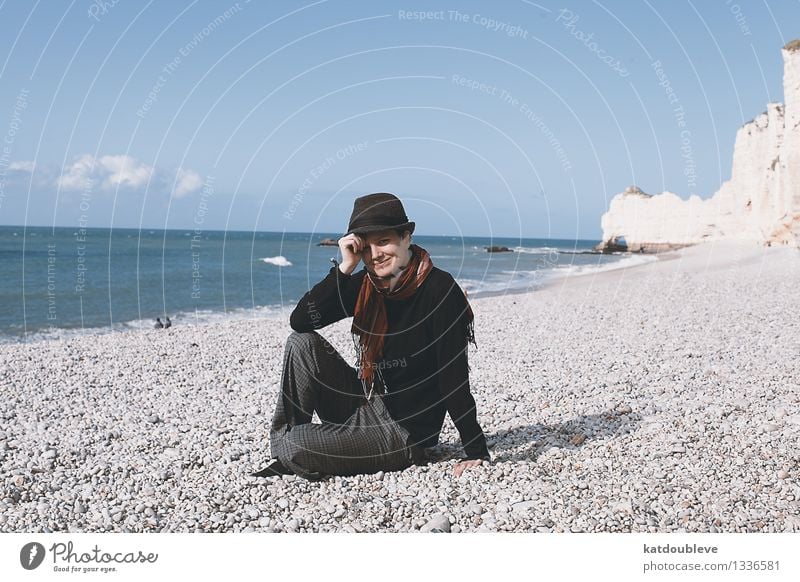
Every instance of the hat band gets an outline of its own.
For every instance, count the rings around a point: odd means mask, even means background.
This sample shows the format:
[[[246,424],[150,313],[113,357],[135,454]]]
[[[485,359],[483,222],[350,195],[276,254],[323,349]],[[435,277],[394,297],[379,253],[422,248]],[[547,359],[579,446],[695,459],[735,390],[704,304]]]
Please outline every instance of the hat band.
[[[350,223],[349,230],[351,230],[368,226],[383,226],[392,227],[406,224],[408,221],[407,217],[387,216],[364,216],[355,219]]]

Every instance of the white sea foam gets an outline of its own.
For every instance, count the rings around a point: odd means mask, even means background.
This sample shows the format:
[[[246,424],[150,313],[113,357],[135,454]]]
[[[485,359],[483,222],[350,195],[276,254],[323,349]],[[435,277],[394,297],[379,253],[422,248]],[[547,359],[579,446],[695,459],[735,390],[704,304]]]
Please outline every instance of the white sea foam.
[[[504,271],[502,276],[494,275],[481,280],[465,278],[458,280],[459,286],[472,296],[479,296],[485,293],[493,293],[531,291],[541,286],[547,279],[548,275],[552,275],[552,271],[548,270],[532,271]]]
[[[216,325],[245,320],[260,320],[287,319],[295,304],[290,302],[286,305],[257,306],[252,308],[238,308],[225,311],[199,310],[192,312],[179,312],[170,315],[173,329],[177,331],[183,328],[191,328],[201,326]],[[51,327],[26,334],[0,336],[0,345],[24,342],[28,343],[48,340],[65,341],[82,336],[93,335],[101,335],[118,332],[149,330],[158,332],[162,331],[154,328],[155,318],[147,318],[115,323],[111,326],[64,328]],[[9,327],[22,331],[22,325],[13,325]]]
[[[292,263],[283,256],[279,255],[280,256],[260,258],[260,260],[268,264],[271,264],[280,267],[285,267],[292,266]]]
[[[565,265],[556,267],[555,274],[560,275],[579,275],[579,276],[628,268],[650,263],[659,260],[657,256],[652,254],[645,255],[631,255],[614,262],[606,262],[602,264],[574,265]]]
[[[556,277],[567,275],[572,276],[581,276],[633,267],[659,260],[655,255],[629,255],[619,260],[608,261],[604,256],[603,262],[598,264],[566,265],[557,266],[553,268],[501,270],[499,274],[494,274],[483,279],[459,279],[459,285],[469,293],[473,295],[488,293],[530,291],[537,289]]]
[[[516,252],[530,254],[550,254],[556,252],[560,252],[559,248],[551,247],[526,247],[518,246],[512,249]]]

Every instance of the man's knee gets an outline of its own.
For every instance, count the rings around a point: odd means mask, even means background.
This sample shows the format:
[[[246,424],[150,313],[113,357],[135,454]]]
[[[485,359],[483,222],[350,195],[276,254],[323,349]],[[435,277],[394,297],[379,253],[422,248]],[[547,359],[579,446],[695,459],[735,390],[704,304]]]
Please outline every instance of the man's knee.
[[[299,332],[293,331],[287,339],[286,348],[287,352],[296,350],[302,353],[309,354],[313,353],[323,360],[326,356],[333,356],[341,358],[337,350],[321,335],[315,331],[307,332]]]
[[[320,334],[315,331],[307,332],[301,332],[293,331],[287,339],[287,347],[309,348],[324,343],[324,340]]]

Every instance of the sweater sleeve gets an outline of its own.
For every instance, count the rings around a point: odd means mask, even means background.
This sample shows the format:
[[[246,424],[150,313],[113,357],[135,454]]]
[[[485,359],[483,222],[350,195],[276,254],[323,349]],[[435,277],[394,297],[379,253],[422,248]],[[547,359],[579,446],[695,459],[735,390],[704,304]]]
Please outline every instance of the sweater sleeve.
[[[319,329],[345,318],[353,315],[358,294],[363,277],[362,273],[348,275],[341,272],[337,266],[333,266],[326,277],[305,294],[298,303],[290,317],[290,325],[293,330],[299,332],[306,332]]]
[[[469,388],[468,346],[467,335],[468,315],[467,302],[463,292],[454,280],[447,294],[429,319],[433,323],[432,339],[435,343],[439,389],[449,415],[458,430],[467,459],[490,459],[484,434],[478,423],[475,402]]]

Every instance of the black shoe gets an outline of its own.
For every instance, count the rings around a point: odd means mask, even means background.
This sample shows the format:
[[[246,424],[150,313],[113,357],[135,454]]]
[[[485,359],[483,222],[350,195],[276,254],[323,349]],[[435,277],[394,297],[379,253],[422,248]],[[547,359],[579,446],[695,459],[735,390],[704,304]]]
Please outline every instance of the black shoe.
[[[411,459],[413,465],[420,466],[424,466],[428,464],[429,460],[428,456],[426,452],[423,448],[416,445],[409,445],[408,448]]]
[[[274,459],[263,469],[250,475],[254,477],[272,477],[284,475],[291,475],[295,473],[283,465],[278,459]]]

